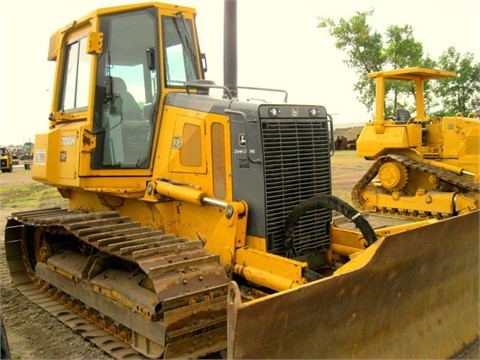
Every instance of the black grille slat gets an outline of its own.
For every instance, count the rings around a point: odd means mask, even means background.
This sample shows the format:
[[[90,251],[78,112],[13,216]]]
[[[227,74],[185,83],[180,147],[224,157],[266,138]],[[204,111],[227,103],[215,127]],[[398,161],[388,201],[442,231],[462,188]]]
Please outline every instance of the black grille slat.
[[[326,119],[262,119],[262,136],[264,156],[264,167],[266,188],[266,222],[269,252],[283,255],[284,223],[285,219],[294,207],[302,201],[319,194],[331,194],[330,156],[329,151],[329,133]],[[323,208],[308,212],[302,217],[296,227],[294,238],[294,245],[297,252],[307,251],[327,246],[330,242],[329,226],[331,218],[331,211]]]

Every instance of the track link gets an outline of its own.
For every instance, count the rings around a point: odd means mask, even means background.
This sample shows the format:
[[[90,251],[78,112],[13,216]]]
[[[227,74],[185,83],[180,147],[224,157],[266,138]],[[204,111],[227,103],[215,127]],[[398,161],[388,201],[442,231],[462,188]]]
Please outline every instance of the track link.
[[[110,355],[120,359],[154,357],[201,357],[226,347],[226,298],[228,279],[218,262],[218,256],[209,254],[204,248],[202,241],[191,241],[140,225],[114,211],[88,213],[52,208],[35,211],[15,213],[9,218],[5,232],[5,243],[8,265],[13,282],[22,293]]]
[[[408,169],[424,172],[425,174],[436,176],[440,182],[443,182],[451,185],[459,189],[465,195],[474,198],[479,196],[480,190],[480,185],[463,177],[446,170],[434,166],[427,163],[420,162],[406,156],[400,155],[389,155],[381,157],[377,160],[374,163],[354,187],[351,194],[352,202],[355,207],[362,209],[365,202],[362,196],[363,192],[368,190],[368,186],[377,175],[382,165],[391,161],[395,161],[403,165]],[[429,217],[449,217],[442,214],[431,215]],[[415,214],[411,213],[407,215],[409,217],[416,218]],[[403,209],[392,209],[393,212],[398,211],[404,212]],[[381,212],[381,209],[377,207],[377,212]],[[425,217],[424,213],[421,217]]]

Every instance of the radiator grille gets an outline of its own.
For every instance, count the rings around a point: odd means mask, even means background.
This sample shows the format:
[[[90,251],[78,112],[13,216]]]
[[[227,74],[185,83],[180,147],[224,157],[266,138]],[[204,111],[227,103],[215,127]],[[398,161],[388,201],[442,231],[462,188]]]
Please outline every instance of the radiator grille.
[[[326,120],[315,119],[295,120],[282,119],[278,120],[264,119],[262,123],[262,136],[264,151],[264,162],[266,198],[266,223],[269,252],[283,255],[284,249],[284,222],[286,217],[299,202],[315,195],[331,193],[331,183],[328,126]],[[320,248],[329,244],[330,240],[330,229],[331,211],[324,209],[319,209],[306,213],[300,220],[296,228],[294,238],[294,245],[297,253]]]

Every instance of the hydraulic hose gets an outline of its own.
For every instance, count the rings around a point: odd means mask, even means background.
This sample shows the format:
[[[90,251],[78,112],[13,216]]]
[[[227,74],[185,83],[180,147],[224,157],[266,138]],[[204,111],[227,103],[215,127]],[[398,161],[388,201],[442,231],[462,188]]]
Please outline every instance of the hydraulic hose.
[[[366,219],[354,208],[342,200],[332,195],[316,195],[300,203],[290,212],[285,221],[285,238],[284,243],[286,254],[293,250],[293,239],[296,226],[299,220],[307,211],[317,209],[325,208],[338,211],[350,220],[353,221],[364,237],[368,246],[374,243],[377,239],[376,235],[373,229]]]

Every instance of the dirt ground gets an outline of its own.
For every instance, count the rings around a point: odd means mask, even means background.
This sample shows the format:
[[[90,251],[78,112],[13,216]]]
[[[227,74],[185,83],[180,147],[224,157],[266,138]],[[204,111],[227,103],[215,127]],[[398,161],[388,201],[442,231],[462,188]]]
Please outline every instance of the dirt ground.
[[[6,198],[0,198],[0,287],[1,313],[4,321],[12,359],[110,359],[105,353],[92,345],[80,335],[76,334],[69,328],[19,293],[12,285],[5,258],[4,239],[4,230],[7,218],[11,213],[20,210],[14,207],[3,208]],[[0,173],[0,186],[14,183],[20,185],[33,183],[30,172],[16,166],[12,173]]]
[[[24,297],[13,287],[5,260],[4,239],[3,229],[10,214],[18,209],[14,207],[4,207],[5,199],[0,198],[0,248],[0,279],[1,313],[3,317],[10,346],[11,355],[13,359],[110,359],[110,357],[92,345],[59,321]],[[371,163],[355,157],[354,152],[337,152],[334,157],[332,165],[333,193],[347,202],[350,198],[350,192],[354,184],[364,173]],[[13,173],[6,174],[0,173],[0,186],[14,183],[19,185],[32,183],[31,173],[21,168],[15,168]],[[467,359],[479,359],[479,345],[478,341],[457,357]],[[16,197],[16,193],[8,196]]]

